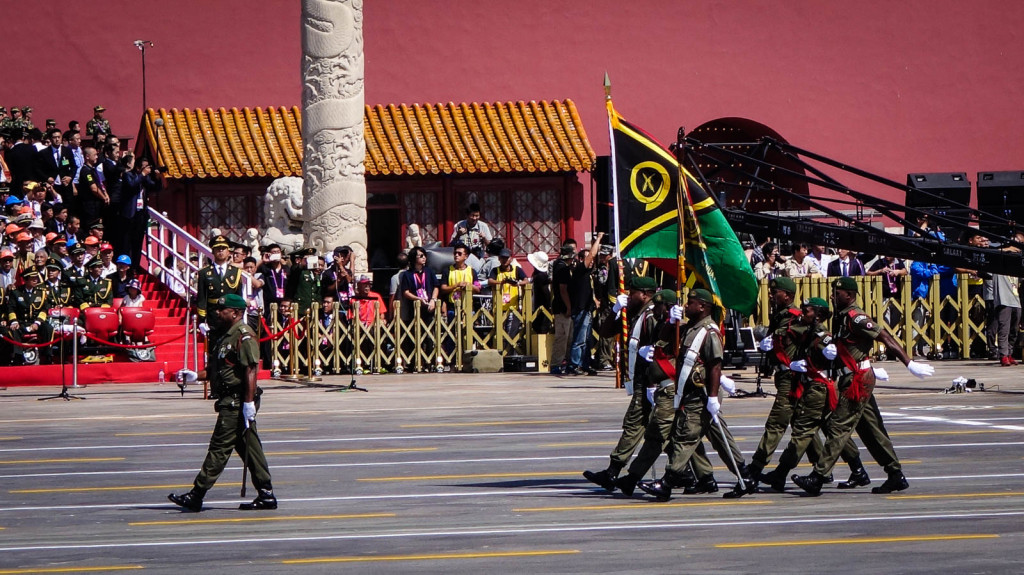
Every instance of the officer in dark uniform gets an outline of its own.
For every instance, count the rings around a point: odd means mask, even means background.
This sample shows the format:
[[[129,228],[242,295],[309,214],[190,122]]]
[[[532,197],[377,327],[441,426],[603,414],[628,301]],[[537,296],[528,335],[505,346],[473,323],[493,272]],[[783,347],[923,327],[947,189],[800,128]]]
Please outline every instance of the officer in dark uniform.
[[[201,470],[197,475],[192,490],[181,495],[169,494],[169,500],[185,509],[196,512],[201,511],[204,496],[214,485],[234,450],[248,464],[253,484],[258,493],[254,501],[240,505],[241,510],[277,509],[277,501],[273,491],[270,474],[259,436],[256,431],[255,420],[261,391],[256,384],[259,361],[258,337],[245,322],[246,302],[241,296],[233,293],[222,296],[217,302],[218,307],[216,312],[218,328],[224,332],[213,351],[217,358],[215,370],[210,371],[209,364],[206,373],[189,374],[201,378],[209,377],[213,393],[218,397],[215,407],[218,417],[209,445],[209,449]]]
[[[703,288],[689,291],[685,313],[687,320],[687,329],[681,343],[677,360],[677,386],[682,388],[675,400],[680,410],[676,415],[667,450],[668,462],[663,478],[655,481],[641,482],[638,487],[662,501],[670,499],[673,488],[684,485],[686,475],[685,469],[705,435],[734,474],[747,478],[747,472],[742,456],[720,413],[719,393],[724,352],[717,322],[711,317],[716,305],[712,294]],[[726,493],[724,497],[739,497],[747,492],[738,483],[734,490]]]
[[[65,284],[69,286],[71,291],[70,305],[77,308],[80,308],[84,298],[84,285],[88,275],[84,263],[86,251],[83,245],[80,242],[75,244],[68,250],[71,258],[71,265],[64,270],[63,275]]]
[[[87,265],[88,276],[82,282],[82,301],[79,306],[82,310],[92,307],[111,307],[113,302],[113,284],[111,280],[101,276],[103,264],[100,258],[93,258]]]
[[[50,295],[52,305],[59,307],[71,306],[72,302],[72,289],[64,280],[62,276],[63,266],[58,259],[49,258],[45,267],[47,276],[45,286]]]
[[[94,139],[101,134],[105,136],[112,134],[111,128],[108,120],[103,117],[104,107],[98,105],[94,107],[94,117],[87,122],[86,127],[86,136]]]
[[[315,248],[304,248],[290,254],[293,264],[291,268],[292,272],[288,275],[285,293],[286,298],[298,304],[298,312],[300,319],[314,302],[319,302],[321,298],[321,274],[311,262],[316,253]]]
[[[30,334],[36,334],[35,343],[50,342],[53,338],[52,327],[49,323],[48,316],[51,305],[49,294],[45,288],[40,286],[42,278],[37,271],[31,270],[23,274],[24,285],[8,295],[7,312],[8,323],[7,328],[8,338],[21,344]],[[51,345],[37,348],[44,363],[49,363],[52,350]],[[15,346],[14,355],[24,363],[27,348]]]
[[[198,272],[196,304],[200,330],[206,338],[206,365],[210,366],[217,358],[213,352],[224,330],[217,327],[216,322],[209,323],[207,309],[221,297],[228,294],[242,295],[243,287],[243,277],[241,269],[230,265],[230,242],[224,235],[217,235],[210,242],[213,258],[212,262],[202,268]],[[214,371],[208,367],[208,373]]]
[[[629,296],[620,293],[612,310],[614,321],[606,321],[601,326],[600,335],[604,337],[612,336],[623,331],[619,313],[626,313],[629,320],[630,331],[627,346],[627,360],[623,379],[627,392],[631,394],[631,400],[623,419],[622,432],[617,444],[611,453],[609,466],[604,470],[597,472],[586,470],[583,474],[587,480],[600,486],[611,492],[615,490],[615,481],[620,471],[626,466],[642,439],[653,405],[647,394],[648,383],[647,376],[649,360],[637,352],[641,347],[650,346],[658,339],[657,322],[653,312],[655,305],[651,300],[657,289],[655,281],[649,277],[635,276],[631,284]]]
[[[8,290],[0,286],[0,334],[8,336],[8,307],[7,300]],[[0,337],[0,366],[7,366],[11,364],[13,350],[11,344]],[[13,284],[10,289],[14,289]]]
[[[932,375],[935,369],[927,364],[912,361],[898,342],[882,327],[856,305],[858,286],[853,277],[840,277],[833,283],[835,307],[839,310],[834,320],[836,356],[842,365],[837,382],[839,396],[836,409],[828,419],[824,429],[826,438],[824,450],[812,473],[806,476],[792,475],[793,481],[810,495],[819,495],[825,477],[831,470],[854,430],[877,462],[885,468],[889,478],[880,486],[872,489],[873,493],[884,494],[907,489],[908,484],[884,426],[873,395],[876,377],[869,358],[875,340],[879,340],[886,348],[903,362],[911,373],[921,378]]]

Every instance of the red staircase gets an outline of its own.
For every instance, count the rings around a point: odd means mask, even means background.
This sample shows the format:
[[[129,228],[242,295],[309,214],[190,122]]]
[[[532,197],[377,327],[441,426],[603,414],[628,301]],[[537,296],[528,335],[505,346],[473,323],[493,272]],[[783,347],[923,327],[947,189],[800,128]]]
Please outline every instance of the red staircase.
[[[159,343],[175,339],[175,341],[155,347],[156,362],[130,362],[126,350],[120,349],[113,354],[114,361],[110,363],[78,365],[78,383],[84,385],[104,383],[137,383],[158,382],[158,371],[163,368],[167,382],[173,380],[175,372],[183,367],[185,344],[184,331],[187,311],[184,300],[150,275],[145,273],[138,276],[146,299],[143,307],[152,310],[156,318],[154,332],[150,337],[151,342]],[[7,367],[0,368],[0,386],[62,386],[61,365]],[[72,381],[72,365],[64,365],[64,377],[69,386]],[[192,363],[193,353],[190,347],[188,361],[190,367],[194,368]],[[199,365],[203,365],[203,354],[198,353]]]

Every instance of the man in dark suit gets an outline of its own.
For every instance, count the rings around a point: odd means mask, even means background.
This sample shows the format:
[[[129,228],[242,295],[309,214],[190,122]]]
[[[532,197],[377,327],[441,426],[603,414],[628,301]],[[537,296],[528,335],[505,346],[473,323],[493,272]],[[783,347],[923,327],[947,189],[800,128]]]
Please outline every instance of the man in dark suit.
[[[24,139],[24,131],[13,127],[11,134],[12,141],[17,142],[6,152],[5,159],[12,176],[10,190],[11,194],[20,198],[24,198],[23,183],[33,178],[35,173],[34,162],[36,151],[35,147]]]
[[[865,272],[863,264],[850,250],[838,249],[838,258],[829,263],[827,270],[827,277],[832,278],[841,277],[864,276]]]
[[[34,159],[35,169],[35,177],[37,181],[50,183],[62,198],[70,197],[72,193],[71,185],[77,169],[74,156],[68,148],[62,147],[62,134],[59,129],[53,128],[46,133],[51,142],[49,146],[37,152]]]
[[[148,207],[148,193],[160,191],[162,182],[157,172],[154,171],[147,158],[140,158],[133,170],[124,173],[122,184],[118,231],[121,238],[121,253],[127,254],[136,265],[141,269],[141,253],[146,230],[149,222]]]
[[[120,158],[120,150],[116,144],[107,142],[103,148],[102,172],[104,184],[110,200],[101,216],[104,223],[111,226],[117,226],[123,223],[120,219],[121,204],[124,174],[134,167],[134,156],[130,154]],[[108,239],[113,246],[116,254],[125,254],[125,248],[122,244],[124,239],[118,234],[113,234]]]

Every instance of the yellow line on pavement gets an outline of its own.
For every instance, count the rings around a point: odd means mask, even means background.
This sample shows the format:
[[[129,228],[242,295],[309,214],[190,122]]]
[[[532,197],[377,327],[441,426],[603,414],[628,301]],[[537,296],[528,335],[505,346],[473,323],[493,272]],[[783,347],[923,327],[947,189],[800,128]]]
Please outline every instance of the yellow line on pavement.
[[[524,473],[500,473],[478,474],[450,475],[417,476],[393,477],[358,478],[357,481],[366,482],[409,481],[459,479],[494,478],[518,478],[541,477],[572,476],[580,475],[580,471],[569,471],[567,472],[546,472]]]
[[[365,514],[321,515],[297,516],[232,518],[220,519],[200,519],[178,520],[135,522],[128,523],[131,526],[150,526],[183,525],[258,522],[306,521],[321,520],[344,519],[379,518],[395,517],[396,513],[369,513]]]
[[[616,442],[609,442],[586,442],[564,443],[556,443],[540,444],[540,447],[577,447],[600,446],[614,446]]]
[[[71,567],[47,568],[33,568],[6,570],[0,570],[0,575],[55,573],[101,572],[104,571],[113,571],[134,570],[145,569],[140,565],[125,565],[123,566],[93,566]]]
[[[562,550],[511,551],[501,552],[471,553],[425,554],[400,555],[331,557],[284,560],[283,564],[341,563],[368,562],[417,561],[499,558],[549,556],[578,554],[579,550],[568,549]]]
[[[549,424],[572,423],[589,423],[589,419],[582,419],[578,420],[523,420],[476,422],[458,423],[413,424],[407,424],[399,426],[402,428],[423,428],[446,427],[468,427],[491,426],[522,425],[536,425]]]
[[[85,487],[30,489],[10,490],[9,493],[29,494],[42,493],[66,493],[81,492],[104,491],[122,491],[139,490],[162,489],[173,489],[190,488],[193,484],[164,484],[160,485],[141,485],[109,487]],[[225,483],[219,483],[218,485],[224,487],[241,487],[241,482]]]
[[[861,544],[907,542],[945,541],[958,540],[1000,538],[998,534],[965,534],[961,535],[934,535],[863,538],[830,539],[765,542],[734,543],[716,544],[715,548],[732,549],[770,547],[808,546],[851,544]]]
[[[630,509],[635,510],[640,506],[650,509],[675,508],[744,505],[771,505],[774,501],[766,500],[752,500],[718,501],[695,503],[668,503],[653,505],[637,500],[636,502],[627,504],[618,504],[587,506],[555,507],[513,508],[512,512],[548,512],[605,510],[620,509]]]
[[[24,438],[20,436],[0,436],[0,441],[20,440]]]
[[[188,435],[211,435],[211,429],[204,429],[206,430],[186,431],[148,432],[124,433],[116,433],[115,437],[159,436]],[[308,431],[310,428],[268,428],[266,429],[260,429],[260,433],[277,432],[285,432]]]
[[[266,456],[316,455],[317,454],[348,454],[371,453],[394,453],[413,452],[436,451],[438,447],[423,447],[419,448],[389,448],[367,449],[333,450],[284,451],[278,452],[266,452]]]
[[[887,496],[887,499],[946,499],[969,498],[1007,497],[1024,496],[1024,492],[991,492],[987,493],[973,493],[951,494],[921,495],[895,495]]]
[[[968,430],[930,431],[891,432],[888,436],[923,436],[946,435],[968,435],[977,434],[1000,433],[1009,433],[1013,430],[993,429],[978,429],[976,430]]]
[[[124,457],[112,457],[108,458],[71,458],[49,459],[10,460],[0,460],[0,465],[34,464],[35,463],[81,463],[98,462],[125,461]]]

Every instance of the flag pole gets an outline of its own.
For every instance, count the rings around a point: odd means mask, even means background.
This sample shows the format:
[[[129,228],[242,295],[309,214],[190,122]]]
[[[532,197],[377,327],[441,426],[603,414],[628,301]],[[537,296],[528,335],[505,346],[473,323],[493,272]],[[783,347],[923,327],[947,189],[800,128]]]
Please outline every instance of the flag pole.
[[[676,289],[677,299],[682,305],[682,287],[686,284],[685,259],[685,227],[684,206],[688,205],[683,200],[689,201],[685,196],[685,191],[687,184],[682,167],[680,152],[685,141],[684,137],[685,127],[680,127],[677,132],[677,140],[675,154],[679,171],[679,185],[677,189],[678,234],[677,273],[677,284]],[[678,322],[675,327],[675,341],[677,354],[679,350],[681,326]]]
[[[619,294],[626,293],[625,287],[624,268],[620,250],[620,240],[619,201],[617,179],[616,156],[613,123],[614,110],[612,102],[610,77],[605,71],[604,80],[604,88],[608,118],[608,125],[610,149],[611,182],[612,190],[614,230],[615,245],[614,250],[618,272],[618,284]],[[621,370],[622,360],[621,353],[627,348],[628,334],[628,321],[627,314],[622,313],[622,332],[616,343],[615,366],[616,379],[615,388],[618,389],[624,387]]]

